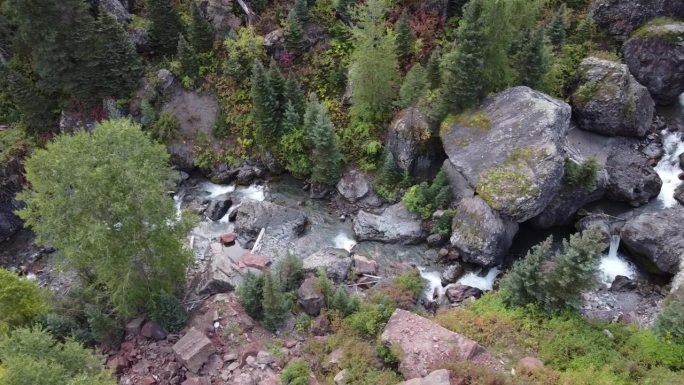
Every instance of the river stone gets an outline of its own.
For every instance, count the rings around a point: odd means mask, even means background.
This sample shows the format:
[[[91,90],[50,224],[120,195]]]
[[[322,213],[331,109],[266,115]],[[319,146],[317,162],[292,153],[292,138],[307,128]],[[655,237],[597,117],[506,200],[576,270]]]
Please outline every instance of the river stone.
[[[580,219],[575,225],[576,230],[581,232],[593,227],[597,227],[602,235],[602,241],[607,248],[610,244],[611,236],[613,233],[613,225],[611,217],[606,214],[601,213],[597,213],[588,215]]]
[[[442,286],[446,286],[452,283],[454,283],[462,276],[464,272],[464,266],[460,263],[456,262],[443,270],[440,276]]]
[[[428,319],[402,309],[396,309],[387,323],[381,336],[381,340],[384,345],[398,352],[399,366],[400,373],[407,379],[411,379],[421,377],[428,373],[428,370],[446,362],[468,361],[474,364],[497,370],[502,370],[502,364],[476,342],[456,333],[452,332]]]
[[[608,182],[606,186],[606,194],[608,198],[616,201],[625,202],[634,207],[637,207],[645,204],[658,195],[662,186],[662,180],[654,169],[650,166],[647,158],[642,154],[631,146],[625,145],[619,145],[614,148],[609,155],[606,164],[606,168],[608,171]]]
[[[319,269],[323,269],[331,280],[336,283],[341,283],[346,279],[352,265],[352,259],[349,252],[346,250],[337,248],[327,247],[316,252],[310,255],[303,260],[303,268],[305,272],[316,273]]]
[[[400,170],[414,176],[425,177],[431,174],[438,168],[443,158],[441,148],[438,141],[432,135],[428,117],[417,108],[411,107],[401,111],[391,124],[388,132],[387,145],[394,158],[396,164]]]
[[[679,96],[684,90],[684,22],[677,22],[673,22],[659,25],[656,23],[642,27],[639,32],[634,34],[622,47],[622,52],[625,62],[636,79],[642,84],[647,87],[656,102],[664,105],[676,102]]]
[[[680,184],[675,190],[674,193],[674,197],[680,204],[684,205],[684,184]]]
[[[355,203],[368,195],[372,190],[371,182],[367,176],[367,175],[355,169],[348,169],[337,184],[337,189],[340,194],[351,203]]]
[[[593,57],[587,57],[581,63],[578,70],[579,78],[578,86],[571,96],[573,111],[573,116],[580,128],[608,136],[625,136],[644,137],[652,122],[655,105],[647,89],[636,81],[629,71],[626,65]]]
[[[454,283],[447,286],[445,290],[445,294],[451,303],[461,303],[469,298],[479,298],[483,295],[483,291],[478,288],[458,283]]]
[[[562,143],[569,127],[571,110],[567,103],[526,87],[522,86],[511,88],[486,99],[477,109],[455,116],[450,116],[442,123],[440,131],[445,150],[450,161],[484,200],[505,217],[516,222],[523,222],[539,214],[558,192],[563,172],[564,157]]]
[[[235,231],[240,237],[250,241],[255,241],[263,227],[270,238],[276,238],[284,240],[291,240],[301,235],[304,231],[308,221],[306,216],[300,211],[265,201],[258,201],[247,198],[236,208]]]
[[[422,227],[422,221],[419,215],[408,211],[402,203],[398,203],[384,209],[383,213],[378,215],[361,210],[354,220],[353,229],[356,237],[359,241],[370,240],[390,243],[413,244],[419,243],[425,239],[425,233]]]
[[[500,264],[511,245],[513,239],[518,229],[518,224],[509,220],[504,219],[490,207],[480,197],[476,197],[464,199],[457,205],[452,225],[451,245],[459,252],[462,257],[463,261],[484,266],[491,266]]]
[[[684,233],[683,229],[684,217],[684,207],[679,205],[653,213],[640,215],[628,221],[622,229],[621,234],[622,245],[632,254],[652,262],[659,273],[668,274],[676,274],[680,269],[681,262],[684,257]]]
[[[219,198],[212,201],[209,205],[205,213],[208,218],[213,221],[217,221],[224,217],[227,212],[232,205],[232,200],[227,198]]]
[[[590,13],[597,26],[608,31],[608,33],[614,36],[621,41],[628,37],[631,32],[650,20],[655,17],[665,17],[684,18],[684,2],[673,0],[593,0],[590,9]]]

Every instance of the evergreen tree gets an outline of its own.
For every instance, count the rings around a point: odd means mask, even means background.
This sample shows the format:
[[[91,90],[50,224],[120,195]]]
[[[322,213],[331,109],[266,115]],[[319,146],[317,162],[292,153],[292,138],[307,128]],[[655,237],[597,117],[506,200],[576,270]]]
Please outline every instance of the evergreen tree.
[[[563,2],[559,8],[554,17],[549,27],[549,37],[551,42],[556,49],[560,49],[563,45],[565,41],[566,35],[566,28],[565,19],[566,7]]]
[[[308,136],[303,126],[303,118],[302,114],[298,113],[292,102],[288,101],[285,114],[283,121],[283,135],[279,144],[279,151],[286,168],[293,176],[303,178],[309,175],[311,168],[311,158],[310,160],[311,147]]]
[[[356,13],[357,25],[353,30],[355,42],[355,48],[352,54],[351,77],[351,82],[354,86],[352,92],[352,100],[351,115],[354,122],[366,122],[372,124],[382,124],[388,118],[392,102],[395,97],[399,74],[395,43],[392,35],[388,34],[385,25],[386,3],[382,0],[368,0],[366,4],[357,8]]]
[[[191,4],[191,22],[188,31],[189,43],[195,48],[198,53],[210,52],[213,47],[214,39],[215,35],[213,27],[209,21],[204,17],[203,17],[199,8],[194,1]]]
[[[395,25],[396,43],[397,53],[402,57],[408,57],[412,53],[413,45],[415,40],[415,36],[411,28],[410,23],[409,16],[405,9],[404,9],[400,16]]]
[[[279,140],[283,130],[282,123],[285,113],[287,102],[285,92],[285,80],[277,64],[272,59],[267,74],[268,82],[273,103],[271,111],[275,123],[274,132],[275,133],[274,144]]]
[[[348,21],[350,16],[349,13],[349,7],[356,1],[352,0],[337,0],[335,4],[335,10],[337,14],[340,18],[346,22]]]
[[[178,59],[180,63],[183,74],[190,77],[194,79],[198,77],[199,73],[199,64],[196,51],[185,38],[181,33],[178,39],[178,44],[177,51]]]
[[[437,49],[433,49],[429,58],[426,68],[426,76],[429,88],[431,90],[435,89],[439,87],[441,83],[440,62],[440,57],[439,53]]]
[[[262,275],[257,275],[248,270],[244,276],[240,285],[237,291],[240,303],[250,317],[257,320],[261,319],[263,315],[262,302],[264,281]]]
[[[284,321],[290,308],[290,304],[288,299],[277,282],[269,270],[264,273],[263,284],[263,297],[262,301],[263,317],[263,323],[266,328],[273,331],[280,327]]]
[[[256,124],[255,136],[256,144],[264,149],[274,144],[277,138],[277,120],[273,113],[276,108],[276,100],[271,89],[267,73],[260,61],[257,59],[254,63],[251,80],[252,115]]]
[[[543,295],[543,288],[540,279],[543,273],[542,268],[544,263],[551,253],[552,241],[552,236],[549,236],[546,240],[532,248],[523,259],[516,261],[511,269],[502,280],[500,284],[500,290],[503,296],[504,303],[508,306],[523,307],[528,304],[537,302]]]
[[[178,14],[173,5],[171,0],[146,0],[146,14],[151,23],[149,30],[150,43],[153,48],[155,53],[161,55],[173,56],[176,52],[179,36],[182,32],[182,25]]]
[[[59,118],[58,111],[58,104],[54,95],[47,95],[30,79],[14,69],[0,67],[0,74],[5,77],[6,88],[15,106],[21,115],[22,119],[27,125],[29,133],[36,134],[54,131],[57,127]]]
[[[344,288],[338,287],[335,291],[330,308],[330,310],[338,311],[342,316],[346,316],[349,306],[350,299],[348,294]]]
[[[300,118],[303,117],[305,110],[306,106],[306,102],[303,91],[291,72],[285,83],[284,90],[285,100],[291,103],[296,114],[300,116]]]
[[[426,73],[420,63],[416,63],[408,72],[400,89],[398,105],[401,108],[405,108],[415,104],[424,94],[427,89],[427,84]]]
[[[303,263],[301,259],[294,255],[288,253],[284,259],[279,263],[276,270],[278,279],[283,290],[286,291],[293,291],[298,288],[304,278]]]
[[[312,95],[310,98],[305,117],[305,129],[309,136],[309,140],[312,146],[311,157],[312,160],[311,181],[317,184],[333,185],[338,181],[341,174],[341,166],[342,160],[332,122],[329,119],[327,109]]]
[[[387,189],[391,189],[393,192],[397,184],[400,182],[401,176],[396,165],[392,152],[386,149],[383,158],[383,163],[377,174],[378,176],[376,182],[380,187]]]
[[[289,50],[298,55],[302,54],[304,51],[304,32],[302,28],[301,20],[297,14],[294,9],[289,12],[288,17],[288,31],[286,37],[286,45]]]
[[[294,13],[298,19],[302,22],[307,20],[308,18],[309,7],[308,2],[307,0],[295,0],[293,9],[289,13],[295,12]]]
[[[534,88],[540,83],[544,75],[548,70],[550,61],[546,52],[544,40],[544,30],[540,28],[536,32],[523,34],[524,38],[514,58],[514,62],[518,73],[518,79],[520,84]]]

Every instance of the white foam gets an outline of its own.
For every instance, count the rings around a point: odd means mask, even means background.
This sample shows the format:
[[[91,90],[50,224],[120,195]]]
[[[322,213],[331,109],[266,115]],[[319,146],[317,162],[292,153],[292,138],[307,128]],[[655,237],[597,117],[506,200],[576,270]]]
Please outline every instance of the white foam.
[[[238,188],[237,193],[243,197],[258,201],[265,201],[265,190],[263,185],[251,185],[244,188]]]
[[[493,289],[493,284],[498,274],[499,270],[497,267],[492,267],[483,278],[472,272],[466,274],[457,281],[458,283],[469,286],[478,288],[484,291],[488,291]]]
[[[441,298],[444,294],[444,288],[441,282],[441,273],[434,271],[428,271],[423,267],[418,267],[420,275],[427,283],[424,288],[423,295],[428,299],[433,301],[436,292],[437,298]]]
[[[682,171],[679,165],[679,155],[684,153],[684,143],[682,140],[682,133],[678,132],[669,132],[665,130],[662,132],[663,140],[663,146],[664,154],[662,158],[655,168],[663,183],[662,187],[657,199],[662,202],[664,207],[671,207],[678,203],[674,198],[674,191],[682,182],[678,177]]]
[[[352,248],[358,243],[347,234],[343,232],[339,232],[333,240],[333,244],[335,248],[343,249],[351,252]]]
[[[636,266],[627,260],[623,255],[618,254],[616,255],[607,255],[602,258],[599,269],[601,282],[608,287],[612,284],[616,276],[621,275],[633,279],[636,275]]]
[[[209,198],[214,198],[224,194],[233,192],[236,188],[235,185],[222,185],[216,184],[209,182],[205,182],[201,184],[201,188],[205,191],[209,193]]]

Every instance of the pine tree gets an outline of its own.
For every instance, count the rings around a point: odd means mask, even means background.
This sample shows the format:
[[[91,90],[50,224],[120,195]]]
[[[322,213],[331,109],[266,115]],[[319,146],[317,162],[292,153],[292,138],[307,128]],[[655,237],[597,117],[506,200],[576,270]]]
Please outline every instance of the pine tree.
[[[348,294],[344,288],[338,287],[335,291],[332,299],[332,303],[330,307],[330,310],[338,311],[342,316],[346,316],[349,306],[350,299]]]
[[[303,266],[302,260],[296,256],[288,253],[284,259],[279,263],[276,270],[278,279],[283,290],[286,291],[293,291],[297,289],[304,277]]]
[[[303,91],[292,73],[290,73],[285,83],[284,90],[285,100],[289,101],[292,105],[295,112],[301,117],[305,114],[306,102]]]
[[[549,37],[551,42],[556,49],[560,49],[563,45],[565,41],[566,35],[566,28],[565,19],[566,7],[563,2],[559,8],[554,17],[549,27]]]
[[[429,58],[426,68],[426,77],[429,85],[429,89],[433,90],[439,87],[441,83],[440,62],[440,57],[438,49],[433,49]]]
[[[27,125],[28,132],[32,134],[48,133],[54,131],[57,127],[59,117],[57,112],[58,106],[56,98],[52,95],[46,95],[32,80],[13,69],[0,67],[0,75],[4,76],[6,89],[12,99],[15,106],[21,115],[22,119]]]
[[[313,183],[327,185],[332,185],[338,182],[341,172],[341,166],[342,160],[333,125],[328,116],[328,113],[324,106],[312,95],[309,102],[305,116],[305,129],[309,136],[309,140],[312,146],[311,157],[312,163],[311,179]]]
[[[178,39],[178,44],[177,51],[178,59],[181,65],[181,68],[184,74],[194,79],[198,77],[199,73],[199,64],[196,51],[185,38],[181,33]]]
[[[272,59],[267,74],[268,82],[271,94],[271,100],[274,102],[271,108],[271,112],[274,123],[274,144],[279,140],[283,130],[282,123],[284,117],[287,104],[285,93],[285,80],[283,77],[277,64]]]
[[[289,50],[298,55],[302,54],[304,51],[304,33],[302,28],[301,19],[297,15],[297,14],[293,8],[288,15],[288,31],[286,37],[286,46]]]
[[[309,175],[311,168],[311,158],[310,160],[311,147],[308,136],[303,126],[303,115],[297,112],[291,101],[288,101],[283,122],[283,133],[279,145],[279,152],[286,169],[295,177],[303,178]]]
[[[308,2],[307,0],[295,0],[293,8],[290,13],[294,12],[297,18],[302,22],[307,20],[308,18],[309,7]]]
[[[356,1],[352,0],[337,0],[335,4],[335,10],[337,14],[343,21],[347,22],[349,19],[349,7]]]
[[[182,32],[182,25],[178,14],[173,5],[171,0],[146,0],[146,14],[151,23],[149,30],[150,43],[153,48],[155,53],[160,55],[173,56],[176,52],[179,36]]]
[[[411,28],[410,23],[409,16],[405,9],[404,9],[400,16],[395,25],[396,43],[397,53],[402,57],[409,57],[412,51],[415,39],[415,36]]]
[[[549,70],[549,59],[545,49],[544,38],[544,30],[540,28],[536,32],[532,33],[523,34],[524,38],[519,49],[515,55],[514,60],[515,66],[518,73],[518,79],[520,84],[534,88],[541,82],[543,75]]]
[[[263,149],[265,149],[275,143],[277,136],[277,123],[276,118],[272,112],[276,106],[272,91],[266,71],[260,61],[256,60],[254,63],[251,80],[252,115],[256,124],[255,136],[256,144]]]
[[[262,302],[264,281],[263,277],[255,274],[248,270],[244,276],[240,285],[237,291],[240,303],[244,308],[248,315],[254,319],[259,320],[262,318],[263,314]]]
[[[377,184],[385,188],[394,189],[399,182],[401,178],[401,176],[396,165],[392,152],[386,149],[383,158],[383,163],[378,173],[378,178],[376,181]]]
[[[552,236],[549,236],[546,240],[532,248],[523,259],[516,261],[512,268],[501,281],[500,286],[504,302],[507,306],[522,307],[528,304],[537,302],[543,296],[543,288],[540,279],[544,262],[548,259],[551,253],[552,241]]]
[[[405,108],[415,104],[424,94],[427,89],[427,84],[426,73],[420,63],[416,63],[408,72],[400,89],[398,105],[401,108]]]
[[[209,21],[204,17],[203,17],[199,8],[194,1],[191,4],[191,18],[192,20],[188,30],[189,43],[195,48],[198,53],[210,52],[213,47],[214,39],[215,35],[213,27]]]
[[[263,319],[263,323],[266,328],[270,330],[275,330],[282,325],[290,308],[290,304],[288,300],[277,281],[273,278],[272,272],[268,271],[264,273],[263,284],[263,295],[262,299]]]

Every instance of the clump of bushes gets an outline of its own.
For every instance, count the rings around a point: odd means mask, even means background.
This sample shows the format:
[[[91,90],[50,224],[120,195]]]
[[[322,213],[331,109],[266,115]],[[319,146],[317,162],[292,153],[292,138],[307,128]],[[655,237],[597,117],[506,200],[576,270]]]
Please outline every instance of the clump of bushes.
[[[596,180],[599,167],[598,160],[594,157],[592,157],[579,164],[572,160],[568,159],[565,162],[564,169],[565,167],[563,181],[567,187],[582,188],[588,191],[593,191],[596,187]]]
[[[282,372],[280,377],[283,384],[286,385],[309,385],[310,370],[308,365],[306,361],[302,359],[297,359],[289,362]]]
[[[168,332],[175,333],[181,330],[187,323],[189,317],[185,308],[180,302],[176,296],[161,292],[152,296],[149,313],[150,319],[154,320]]]
[[[415,185],[408,189],[402,200],[407,209],[413,212],[420,214],[423,219],[427,219],[431,217],[435,210],[447,208],[452,201],[453,197],[446,174],[442,171],[440,171],[430,185],[426,181],[419,185]]]
[[[0,269],[0,334],[14,328],[28,324],[44,314],[48,311],[48,306],[46,300],[47,294],[40,289],[34,281],[20,278],[17,274],[4,269]]]
[[[684,344],[684,287],[680,287],[669,295],[665,302],[664,307],[657,321],[656,328],[659,334],[667,340],[671,340],[680,344]]]

